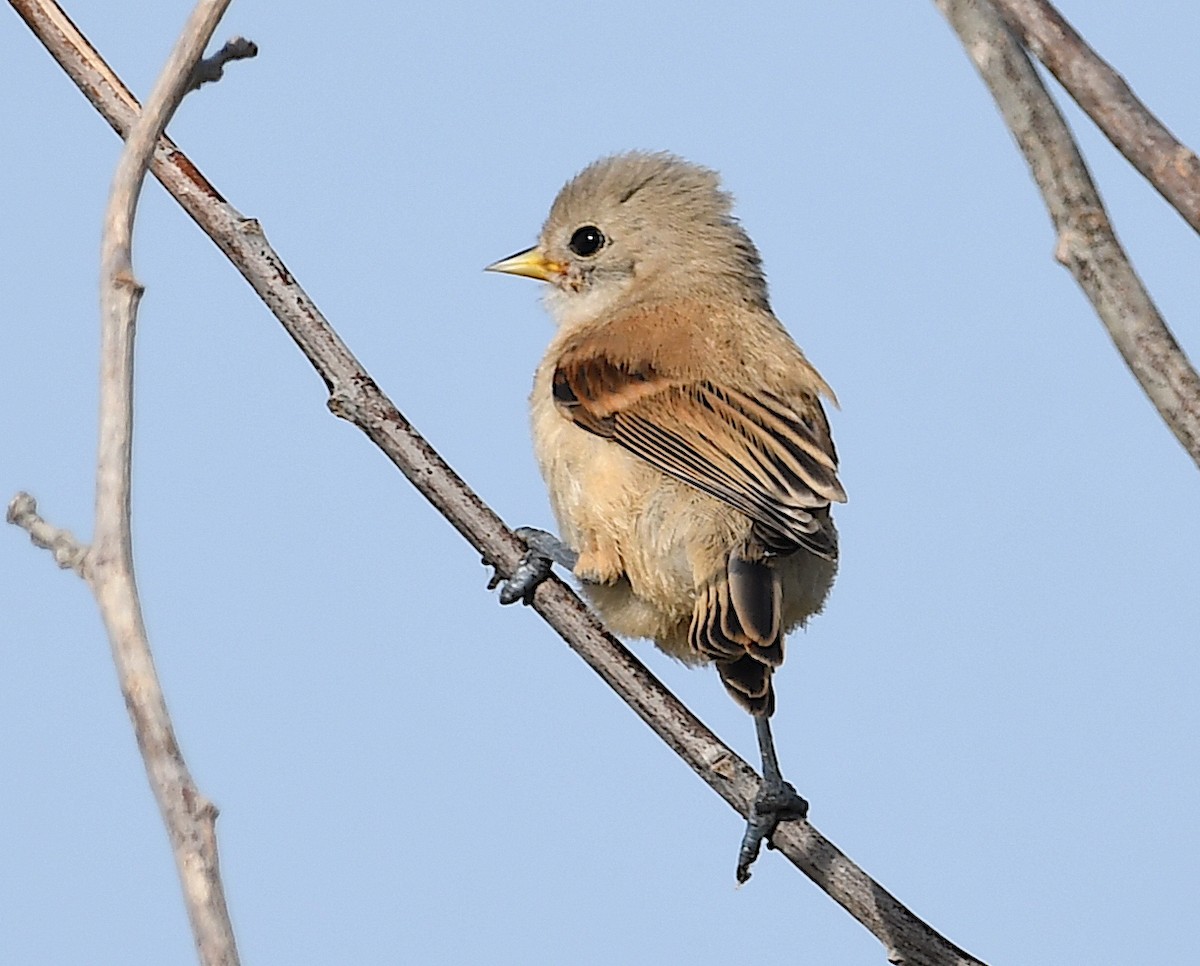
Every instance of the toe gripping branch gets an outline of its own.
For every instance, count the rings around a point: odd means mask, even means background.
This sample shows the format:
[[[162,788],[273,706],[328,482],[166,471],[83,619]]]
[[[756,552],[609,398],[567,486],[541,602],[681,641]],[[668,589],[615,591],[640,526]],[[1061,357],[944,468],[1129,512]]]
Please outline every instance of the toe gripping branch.
[[[751,876],[750,869],[757,858],[764,840],[771,847],[770,839],[780,821],[806,819],[809,803],[797,793],[794,787],[783,779],[780,769],[768,718],[764,716],[755,716],[756,731],[761,753],[763,777],[749,816],[739,852],[736,877],[739,884],[744,884]]]
[[[532,527],[522,527],[514,531],[515,535],[525,543],[528,548],[510,577],[506,579],[497,571],[488,584],[488,590],[500,587],[500,603],[507,605],[520,601],[526,605],[531,605],[536,588],[550,576],[553,564],[557,563],[569,569],[573,569],[578,560],[578,554],[552,533]]]

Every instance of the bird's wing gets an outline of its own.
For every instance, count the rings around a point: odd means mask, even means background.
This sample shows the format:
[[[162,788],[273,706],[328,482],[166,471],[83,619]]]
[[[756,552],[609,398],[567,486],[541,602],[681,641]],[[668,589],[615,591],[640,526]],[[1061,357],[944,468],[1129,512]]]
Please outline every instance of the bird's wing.
[[[837,459],[826,418],[815,393],[804,398],[802,405],[790,404],[769,391],[746,392],[708,381],[685,381],[664,376],[650,364],[617,364],[605,355],[568,353],[561,359],[552,379],[553,394],[560,411],[583,429],[613,440],[660,470],[719,499],[752,518],[754,534],[769,553],[785,554],[802,547],[824,558],[836,557],[836,541],[827,510],[831,502],[843,502],[846,496],[837,478]]]

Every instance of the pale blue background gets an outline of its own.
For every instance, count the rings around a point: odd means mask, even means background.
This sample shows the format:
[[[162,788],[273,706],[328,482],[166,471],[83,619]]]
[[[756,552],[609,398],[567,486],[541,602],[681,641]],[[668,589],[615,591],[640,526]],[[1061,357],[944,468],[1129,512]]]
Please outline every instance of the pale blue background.
[[[403,412],[511,524],[552,525],[527,438],[524,397],[549,331],[534,283],[482,274],[482,265],[531,243],[556,189],[593,157],[629,147],[666,148],[719,169],[766,261],[776,309],[843,400],[833,420],[851,502],[839,513],[844,565],[826,614],[792,640],[776,721],[782,757],[820,829],[937,929],[993,964],[1195,963],[1200,667],[1198,474],[1133,382],[1070,276],[1051,259],[1055,240],[1026,170],[971,64],[932,4],[723,4],[287,4],[243,0],[218,33],[254,37],[263,53],[186,103],[170,132],[236,207],[261,221],[288,265]],[[877,942],[777,855],[764,856],[748,888],[732,886],[739,822],[531,612],[498,607],[476,555],[355,430],[325,412],[323,386],[249,288],[156,184],[148,187],[134,257],[146,291],[140,325],[134,530],[146,615],[179,736],[201,788],[219,804],[224,876],[245,963],[741,963],[882,964]],[[9,527],[0,532],[0,962],[62,964],[188,964],[194,955],[165,838],[142,770],[94,606],[85,588]],[[89,534],[94,443],[99,220],[120,143],[9,10],[0,15],[0,58],[7,78],[0,166],[4,226],[0,497],[29,488],[51,521]],[[1200,5],[1068,2],[1064,11],[1187,143],[1200,145]],[[1124,239],[1181,340],[1200,356],[1195,235],[1077,114],[1070,111]],[[78,0],[71,14],[137,93],[150,89],[188,5]],[[753,757],[753,729],[710,673],[688,671],[638,644],[638,652],[716,731]]]

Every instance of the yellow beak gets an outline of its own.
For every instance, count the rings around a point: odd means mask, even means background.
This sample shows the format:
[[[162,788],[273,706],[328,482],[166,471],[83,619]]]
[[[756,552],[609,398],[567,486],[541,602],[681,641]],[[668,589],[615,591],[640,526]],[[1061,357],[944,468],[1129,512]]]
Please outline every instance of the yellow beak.
[[[542,251],[536,246],[486,266],[485,270],[528,277],[543,281],[551,281],[561,276],[564,272],[564,266],[547,259]]]

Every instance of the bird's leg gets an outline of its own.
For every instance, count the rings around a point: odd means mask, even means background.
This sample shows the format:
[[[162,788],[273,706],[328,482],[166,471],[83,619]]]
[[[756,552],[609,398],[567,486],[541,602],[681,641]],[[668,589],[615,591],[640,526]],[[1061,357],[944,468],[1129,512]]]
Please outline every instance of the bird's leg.
[[[750,868],[757,858],[763,841],[769,839],[780,821],[806,818],[809,805],[782,776],[767,716],[755,715],[755,722],[762,763],[763,778],[753,805],[740,848],[736,875],[739,883],[745,883],[750,877]]]
[[[546,531],[529,527],[523,527],[514,531],[515,535],[525,543],[528,549],[509,578],[504,580],[498,572],[487,585],[489,590],[501,585],[500,600],[503,605],[512,604],[519,600],[527,605],[531,603],[537,587],[549,577],[554,562],[573,570],[578,560],[578,553],[570,548],[554,535]]]

